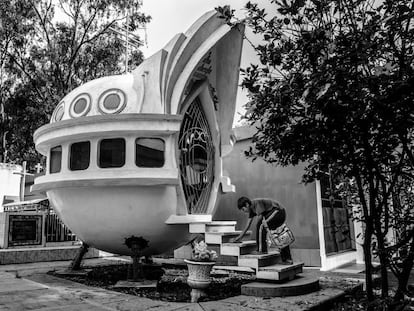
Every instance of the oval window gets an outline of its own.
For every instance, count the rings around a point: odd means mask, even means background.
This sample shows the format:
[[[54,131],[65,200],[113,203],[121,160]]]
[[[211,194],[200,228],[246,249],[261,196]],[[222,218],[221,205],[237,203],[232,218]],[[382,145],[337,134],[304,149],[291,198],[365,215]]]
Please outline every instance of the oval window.
[[[115,110],[120,106],[121,100],[120,96],[117,94],[111,94],[107,96],[106,97],[103,103],[104,107],[109,110]]]
[[[74,118],[86,115],[89,111],[91,106],[91,100],[89,95],[85,93],[78,96],[74,99],[70,107],[70,115]]]
[[[99,104],[98,106],[100,111],[105,114],[112,114],[121,112],[125,107],[126,105],[126,97],[124,92],[118,89],[110,89],[112,90],[108,90],[102,94],[99,100]]]

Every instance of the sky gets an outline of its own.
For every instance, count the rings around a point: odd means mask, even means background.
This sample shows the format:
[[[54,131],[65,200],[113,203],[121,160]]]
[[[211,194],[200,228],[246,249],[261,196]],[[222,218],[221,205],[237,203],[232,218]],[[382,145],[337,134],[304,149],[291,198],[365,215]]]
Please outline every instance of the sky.
[[[143,50],[146,57],[151,55],[161,49],[176,33],[184,32],[200,17],[205,13],[219,6],[229,5],[239,13],[242,13],[241,9],[246,1],[243,0],[143,0],[143,12],[153,17],[152,20],[147,26],[148,47]]]
[[[236,15],[241,18],[244,17],[244,11],[242,9],[247,0],[143,0],[143,12],[151,16],[152,20],[147,26],[147,47],[141,48],[146,58],[150,56],[165,46],[174,35],[178,33],[183,33],[200,17],[205,13],[211,10],[218,6],[230,5],[231,8],[236,10]],[[256,55],[253,49],[245,42],[242,56],[241,67],[245,67],[249,64],[256,61]],[[235,124],[239,123],[240,116],[244,111],[243,107],[247,100],[246,93],[240,89],[237,98],[237,103],[235,119]],[[269,6],[270,0],[256,0],[255,2],[263,6]],[[143,37],[143,32],[139,34]]]

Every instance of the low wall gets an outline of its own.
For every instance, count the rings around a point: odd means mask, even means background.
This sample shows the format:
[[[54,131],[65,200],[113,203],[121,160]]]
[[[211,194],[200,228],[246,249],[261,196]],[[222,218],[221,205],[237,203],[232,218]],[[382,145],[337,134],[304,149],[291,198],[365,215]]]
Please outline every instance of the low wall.
[[[2,249],[0,251],[0,265],[13,264],[32,263],[37,262],[60,261],[66,261],[74,259],[81,245],[74,245],[72,246],[44,247],[32,248],[18,248]],[[99,250],[90,247],[88,251],[83,258],[94,258],[99,257]]]
[[[22,167],[19,165],[4,163],[0,163],[0,212],[4,211],[2,206],[3,202],[5,196],[15,197],[18,198],[20,193],[20,189],[21,175],[14,173],[18,173],[22,172]]]

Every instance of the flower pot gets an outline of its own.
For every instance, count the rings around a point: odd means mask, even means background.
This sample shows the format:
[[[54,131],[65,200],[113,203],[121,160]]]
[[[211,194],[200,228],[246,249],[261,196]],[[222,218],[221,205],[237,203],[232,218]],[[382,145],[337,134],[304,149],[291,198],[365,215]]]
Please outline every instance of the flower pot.
[[[191,302],[197,302],[199,298],[206,295],[204,291],[210,284],[211,280],[210,273],[212,268],[215,264],[215,262],[200,262],[188,260],[183,260],[187,263],[189,275],[187,281],[188,285],[192,288],[191,297]]]

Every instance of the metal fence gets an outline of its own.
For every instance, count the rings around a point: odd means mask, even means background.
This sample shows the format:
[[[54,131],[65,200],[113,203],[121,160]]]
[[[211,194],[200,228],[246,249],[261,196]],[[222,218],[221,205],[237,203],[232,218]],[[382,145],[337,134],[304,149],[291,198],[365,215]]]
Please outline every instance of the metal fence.
[[[59,242],[76,241],[76,236],[70,230],[59,218],[55,213],[45,214],[46,217],[45,222],[45,228],[46,242]]]

